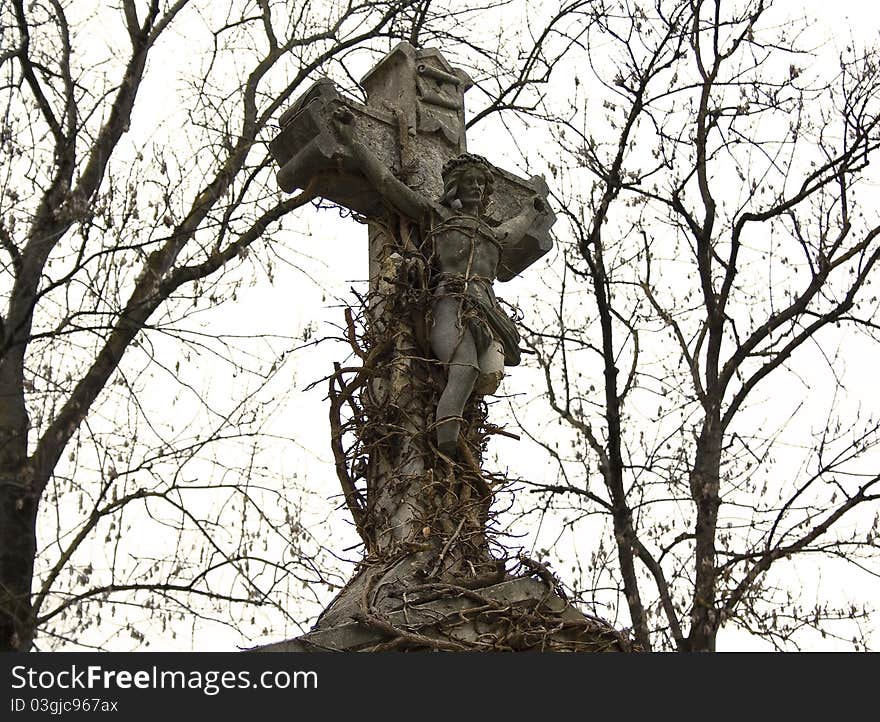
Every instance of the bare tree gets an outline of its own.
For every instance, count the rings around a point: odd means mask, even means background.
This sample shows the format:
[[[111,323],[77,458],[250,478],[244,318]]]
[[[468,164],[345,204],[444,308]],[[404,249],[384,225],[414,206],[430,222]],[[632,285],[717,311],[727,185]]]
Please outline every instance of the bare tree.
[[[809,629],[861,645],[866,608],[815,584],[818,569],[877,577],[878,445],[880,434],[876,396],[856,367],[861,359],[878,354],[877,264],[880,257],[880,222],[871,165],[880,144],[880,80],[877,51],[851,43],[838,54],[815,43],[816,28],[763,1],[660,0],[609,5],[587,36],[553,167],[569,229],[563,236],[566,269],[549,284],[562,293],[540,321],[530,322],[530,337],[554,413],[569,431],[548,434],[527,425],[558,463],[559,481],[532,485],[546,508],[566,510],[559,538],[571,533],[581,553],[582,589],[612,589],[594,596],[627,611],[635,635],[644,649],[715,650],[718,631],[730,624],[786,650],[811,639]],[[599,544],[585,536],[602,529]]]
[[[254,277],[270,283],[280,264],[295,265],[295,255],[267,231],[312,199],[309,191],[283,200],[276,189],[266,148],[281,110],[322,72],[351,87],[357,74],[401,38],[473,57],[474,76],[485,95],[484,113],[536,109],[549,65],[538,36],[517,61],[496,51],[476,53],[480,14],[499,3],[468,7],[427,0],[302,1],[244,0],[221,4],[184,0],[123,0],[117,9],[56,0],[1,0],[0,9],[3,174],[0,184],[3,316],[0,331],[0,650],[29,650],[39,632],[42,647],[76,641],[84,628],[104,622],[98,639],[127,634],[140,644],[150,623],[166,625],[177,618],[207,617],[241,628],[257,606],[270,606],[294,625],[288,595],[301,584],[317,602],[319,585],[336,583],[320,565],[321,547],[300,520],[300,497],[265,457],[264,440],[294,349],[310,340],[308,327],[299,338],[281,338],[202,326],[199,313],[231,303]],[[119,608],[146,610],[111,624]],[[214,386],[199,378],[207,364],[218,378]],[[144,537],[156,541],[158,549],[142,549]],[[166,397],[149,396],[158,383]],[[166,117],[158,111],[174,97]]]

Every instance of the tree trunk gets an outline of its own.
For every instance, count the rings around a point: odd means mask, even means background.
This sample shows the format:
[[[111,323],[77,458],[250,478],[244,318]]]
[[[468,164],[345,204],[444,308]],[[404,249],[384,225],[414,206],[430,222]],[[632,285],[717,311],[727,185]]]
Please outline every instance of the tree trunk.
[[[0,365],[0,652],[26,651],[30,648],[34,633],[34,618],[30,599],[36,548],[36,520],[39,494],[34,486],[32,471],[27,463],[27,436],[28,422],[22,389],[21,358],[16,347],[9,349]]]
[[[721,444],[720,415],[716,412],[708,415],[698,442],[690,482],[692,495],[697,507],[697,516],[695,532],[695,570],[694,599],[691,614],[691,628],[687,643],[688,652],[714,652],[720,620],[716,604],[716,557],[715,540],[719,505]]]
[[[31,589],[36,551],[36,531],[37,497],[26,483],[22,483],[22,475],[2,474],[0,478],[0,652],[28,651],[31,645],[34,633],[34,618],[31,602]]]

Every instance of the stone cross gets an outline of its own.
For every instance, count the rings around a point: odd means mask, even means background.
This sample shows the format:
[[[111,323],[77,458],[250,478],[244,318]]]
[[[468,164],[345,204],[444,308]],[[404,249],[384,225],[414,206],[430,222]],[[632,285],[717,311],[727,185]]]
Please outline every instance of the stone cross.
[[[331,79],[319,80],[280,117],[281,132],[270,144],[270,150],[280,167],[276,180],[286,193],[311,186],[314,193],[371,219],[387,213],[380,195],[367,183],[349,149],[340,143],[333,130],[332,112],[343,102],[355,114],[358,137],[409,186],[428,196],[439,198],[443,188],[441,169],[447,160],[467,150],[465,128],[464,93],[473,83],[464,71],[452,68],[436,48],[416,49],[403,41],[382,59],[361,81],[368,102],[364,105],[342,97]],[[495,182],[492,205],[488,210],[489,221],[496,224],[516,215],[532,195],[547,195],[547,187],[541,175],[526,180],[494,166]],[[550,250],[553,244],[548,231],[556,219],[550,211],[515,245],[505,246],[496,280],[509,281]],[[370,247],[370,277],[375,283],[379,249]]]
[[[421,576],[475,577],[494,564],[484,537],[492,493],[479,468],[480,439],[474,430],[480,423],[467,425],[475,439],[462,461],[438,430],[437,362],[429,362],[431,353],[402,299],[413,274],[407,271],[406,247],[414,228],[424,236],[424,223],[389,206],[388,196],[377,191],[376,174],[393,175],[393,184],[419,199],[440,199],[444,190],[442,168],[466,151],[464,93],[473,83],[466,73],[451,66],[436,49],[418,49],[401,42],[361,80],[367,101],[365,105],[342,96],[331,79],[320,79],[280,117],[281,130],[269,147],[280,168],[276,179],[285,192],[303,189],[336,203],[369,221],[369,272],[373,303],[369,313],[373,327],[386,329],[397,324],[392,347],[371,371],[369,381],[360,385],[362,416],[381,429],[359,429],[355,452],[346,452],[335,437],[337,472],[370,559],[395,559],[396,572],[382,571],[386,593],[395,587],[388,579],[402,580],[419,567]],[[543,255],[553,246],[548,230],[556,218],[541,199],[549,192],[541,176],[525,179],[486,163],[494,180],[491,204],[476,217],[455,220],[471,223],[471,242],[478,226],[484,237],[518,222],[516,233],[497,233],[510,242],[497,243],[498,264],[484,291],[496,305],[490,282],[511,280]],[[348,143],[340,135],[340,116],[351,127]],[[436,302],[421,318],[434,317],[435,328],[439,311]],[[355,483],[365,478],[366,499]],[[457,441],[459,428],[457,420],[450,428]],[[451,380],[455,360],[445,363]],[[365,171],[364,156],[369,156],[372,172]]]

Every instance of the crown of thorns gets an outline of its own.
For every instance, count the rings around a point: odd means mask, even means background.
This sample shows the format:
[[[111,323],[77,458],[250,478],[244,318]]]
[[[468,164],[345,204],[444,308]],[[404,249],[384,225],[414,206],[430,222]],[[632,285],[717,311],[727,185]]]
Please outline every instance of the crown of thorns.
[[[475,154],[463,153],[458,156],[447,161],[442,168],[442,175],[445,179],[449,175],[467,166],[475,166],[484,171],[489,178],[493,178],[492,169],[488,161],[482,156]]]

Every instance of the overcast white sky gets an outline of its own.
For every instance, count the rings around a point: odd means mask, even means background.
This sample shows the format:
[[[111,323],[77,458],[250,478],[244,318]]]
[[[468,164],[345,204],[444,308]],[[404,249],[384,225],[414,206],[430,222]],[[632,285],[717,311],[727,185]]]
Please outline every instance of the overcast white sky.
[[[298,247],[312,258],[302,261],[318,283],[303,285],[301,276],[293,275],[289,281],[297,287],[296,302],[290,305],[291,319],[282,315],[263,317],[268,326],[281,334],[290,324],[315,323],[320,334],[331,321],[339,321],[342,312],[334,306],[333,299],[350,300],[349,287],[355,282],[363,282],[366,274],[366,231],[347,222],[337,222],[332,211],[320,212],[305,210],[299,214],[298,224],[305,223],[314,236],[296,241]],[[296,437],[304,448],[295,464],[317,492],[326,481],[326,495],[335,495],[337,491],[331,470],[323,387],[309,392],[302,389],[313,379],[324,375],[338,355],[340,347],[328,346],[301,353],[297,362],[296,390],[279,422],[296,424]],[[820,0],[809,0],[801,3],[779,3],[786,12],[796,13],[800,10],[817,18],[817,27],[833,36],[835,43],[846,42],[850,34],[861,41],[875,40],[880,33],[876,3],[848,0],[831,3]],[[487,122],[469,134],[469,149],[513,170],[522,162],[509,140],[495,122]],[[555,472],[545,457],[524,440],[518,443],[505,441],[495,442],[496,449],[503,449],[504,459],[518,474],[536,480]],[[290,288],[283,281],[274,287],[255,287],[241,297],[241,319],[253,319],[260,309],[284,307],[290,303]],[[544,264],[559,263],[552,255],[530,269],[520,278],[500,288],[501,295],[511,300],[527,296],[536,279],[544,274]],[[721,633],[718,644],[723,650],[762,647],[747,635],[728,628]],[[505,381],[505,392],[530,394],[531,383],[522,369],[512,369]],[[864,356],[864,372],[867,376],[876,361]],[[563,558],[555,563],[564,580],[567,566]],[[843,579],[823,579],[822,585],[839,586]],[[568,87],[570,79],[563,76],[556,78],[561,87]],[[322,519],[327,510],[320,510],[315,516]],[[835,62],[833,51],[827,57],[827,62]],[[535,171],[519,167],[523,175]],[[803,393],[800,389],[792,388],[790,393]]]
[[[306,326],[314,327],[317,337],[332,332],[330,324],[340,322],[343,313],[338,304],[354,302],[349,290],[352,285],[364,286],[367,271],[366,228],[339,218],[334,211],[305,208],[283,223],[289,246],[296,251],[292,257],[311,280],[307,280],[300,270],[279,268],[274,285],[263,282],[240,290],[236,305],[225,305],[221,314],[205,315],[204,331],[237,333],[252,332],[290,336]],[[278,472],[307,480],[310,506],[303,511],[306,523],[333,529],[332,543],[340,554],[357,539],[341,512],[333,512],[338,491],[331,460],[324,384],[308,392],[306,386],[327,374],[343,352],[341,345],[329,343],[296,351],[289,363],[291,392],[274,418],[274,431],[297,440],[295,451],[288,445],[280,447],[276,460]],[[816,16],[818,25],[841,42],[851,33],[859,40],[876,40],[879,32],[877,3],[857,0],[807,0],[799,3],[780,3],[788,11]],[[469,148],[510,169],[530,174],[536,169],[518,167],[521,161],[497,123],[491,120],[470,133]],[[158,632],[152,648],[189,649],[191,642],[199,650],[232,649],[255,642],[220,629],[211,629],[210,635],[182,634],[176,641]],[[177,101],[168,88],[175,86],[174,68],[151,68],[146,94],[139,99],[139,109],[147,106],[160,116]],[[538,480],[549,468],[545,458],[525,440],[517,444],[504,443],[505,462],[516,467],[519,474]],[[527,271],[523,277],[503,287],[500,294],[512,301],[529,294],[535,279],[543,275],[548,265],[560,262],[553,254]],[[743,636],[726,630],[720,637],[720,648],[743,649],[753,643]],[[515,393],[528,375],[514,368],[505,380],[505,392]],[[273,630],[263,641],[282,639],[283,633]],[[877,361],[865,359],[867,375]],[[562,88],[568,86],[569,78],[556,78]],[[558,567],[564,580],[566,565],[562,559]],[[212,369],[204,366],[198,373],[210,376]]]

